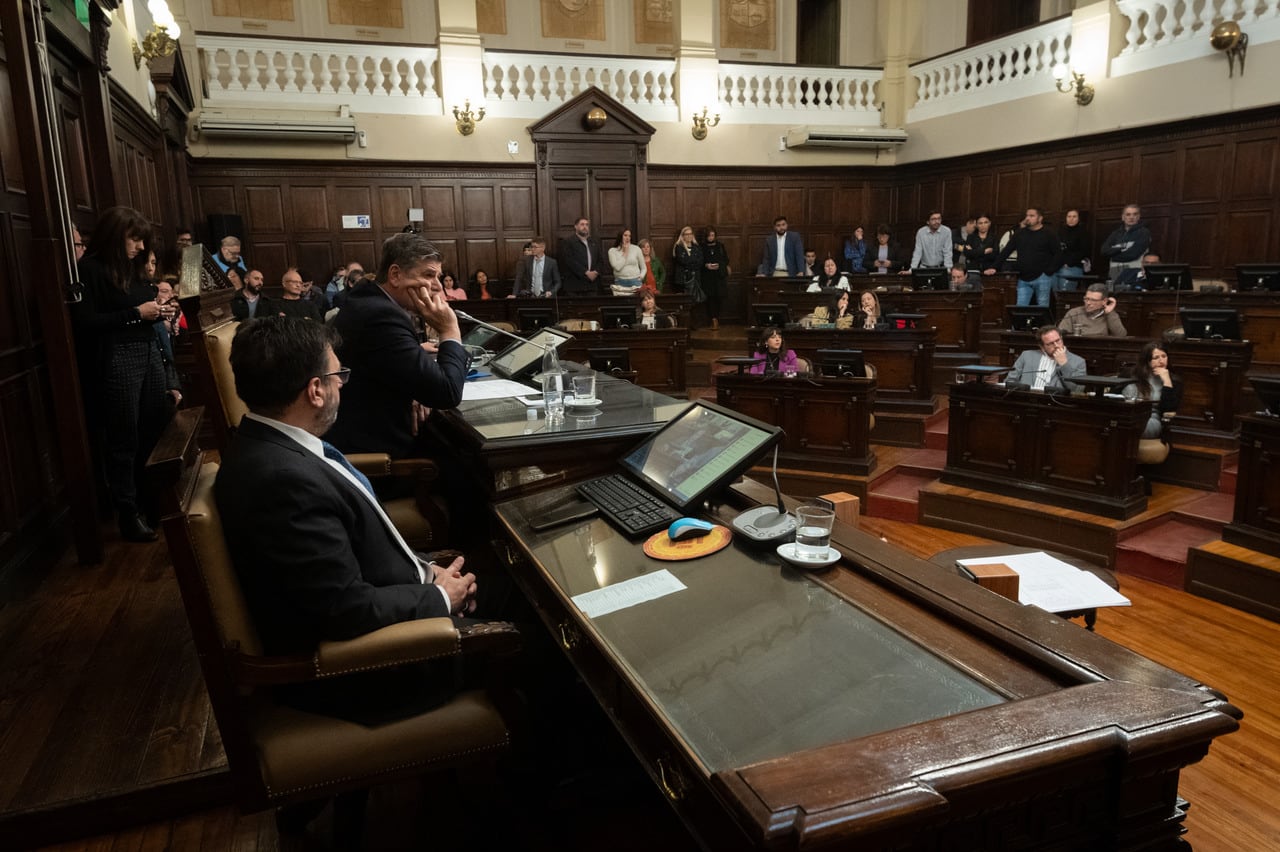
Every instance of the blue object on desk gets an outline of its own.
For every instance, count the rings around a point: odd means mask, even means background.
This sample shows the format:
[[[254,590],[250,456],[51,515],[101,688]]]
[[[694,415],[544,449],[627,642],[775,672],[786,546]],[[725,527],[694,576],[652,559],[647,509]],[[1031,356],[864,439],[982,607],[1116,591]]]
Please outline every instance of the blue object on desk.
[[[671,541],[679,541],[704,536],[710,533],[714,525],[706,521],[694,518],[684,517],[676,520],[669,526],[668,535]]]
[[[483,378],[491,376],[491,373],[475,369],[471,369],[466,378],[467,381]]]

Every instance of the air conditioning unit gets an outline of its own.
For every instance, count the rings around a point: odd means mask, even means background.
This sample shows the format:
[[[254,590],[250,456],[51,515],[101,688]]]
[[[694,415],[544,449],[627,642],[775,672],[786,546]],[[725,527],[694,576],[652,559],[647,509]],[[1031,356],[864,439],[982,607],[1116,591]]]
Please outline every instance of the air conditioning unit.
[[[907,141],[908,135],[905,130],[893,128],[843,127],[803,127],[789,129],[785,138],[787,148],[818,147],[857,148],[883,148],[901,145]]]
[[[359,135],[354,118],[347,116],[307,119],[253,118],[231,118],[207,115],[199,118],[194,125],[195,134],[211,137],[246,138],[264,140],[284,140],[351,143],[356,141]]]

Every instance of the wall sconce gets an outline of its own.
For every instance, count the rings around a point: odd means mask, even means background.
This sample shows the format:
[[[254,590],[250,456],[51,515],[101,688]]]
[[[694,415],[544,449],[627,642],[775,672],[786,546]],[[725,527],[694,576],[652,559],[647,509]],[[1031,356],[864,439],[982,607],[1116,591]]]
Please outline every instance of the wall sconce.
[[[1213,28],[1210,38],[1211,46],[1217,50],[1225,52],[1229,61],[1229,78],[1234,77],[1235,59],[1239,58],[1242,78],[1244,76],[1246,55],[1249,37],[1241,29],[1236,21],[1230,20],[1221,23]]]
[[[154,23],[143,39],[140,47],[137,40],[132,40],[132,50],[136,68],[140,68],[143,59],[150,60],[171,55],[175,52],[181,33],[180,28],[168,7],[166,0],[150,0],[147,7]]]
[[[708,128],[713,127],[718,125],[720,121],[720,116],[717,112],[712,119],[708,119],[708,109],[704,107],[701,115],[695,114],[692,117],[693,124],[692,135],[694,139],[700,141],[705,140],[708,134]]]
[[[1053,66],[1053,74],[1058,90],[1063,93],[1073,94],[1078,105],[1085,106],[1091,103],[1094,97],[1094,87],[1085,83],[1085,75],[1072,70],[1062,63],[1058,63]]]
[[[485,117],[485,110],[482,106],[476,113],[472,112],[469,99],[464,102],[464,107],[461,111],[455,106],[452,111],[455,118],[457,131],[464,136],[473,135],[476,125]]]

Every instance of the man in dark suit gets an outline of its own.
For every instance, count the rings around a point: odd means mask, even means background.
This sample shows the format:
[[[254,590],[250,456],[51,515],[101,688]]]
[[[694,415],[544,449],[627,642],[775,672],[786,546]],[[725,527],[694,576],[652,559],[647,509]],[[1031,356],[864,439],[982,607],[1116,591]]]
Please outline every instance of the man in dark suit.
[[[598,241],[591,237],[589,219],[581,216],[575,223],[573,236],[560,239],[557,254],[565,295],[595,295],[600,292],[599,279],[603,269],[604,258]]]
[[[545,255],[546,241],[541,237],[535,237],[531,242],[531,252],[520,258],[516,271],[514,287],[515,295],[521,297],[551,297],[557,294],[561,287],[561,277],[557,261]]]
[[[349,376],[332,349],[337,335],[326,325],[284,317],[271,317],[242,323],[233,342],[231,356],[237,393],[249,408],[224,459],[213,489],[233,562],[244,589],[248,607],[268,654],[309,652],[320,640],[347,640],[405,620],[463,614],[472,610],[476,587],[474,574],[464,572],[461,556],[446,567],[423,561],[403,541],[360,476],[339,453],[321,440],[338,414],[342,389]],[[320,712],[368,721],[418,710],[444,700],[453,688],[449,678],[427,677],[423,669],[363,675],[363,683],[319,681],[280,695],[282,700]]]
[[[418,428],[431,408],[454,408],[461,400],[469,359],[463,347],[457,316],[444,298],[440,283],[441,254],[421,235],[401,232],[385,240],[375,281],[360,284],[349,291],[346,303],[332,323],[341,336],[337,355],[352,372],[352,386],[346,391],[347,401],[327,439],[344,452],[386,452],[397,458],[418,454]],[[421,343],[410,313],[417,315],[438,334],[438,344]]]
[[[802,275],[805,267],[805,252],[800,234],[788,231],[788,222],[784,216],[778,216],[774,224],[774,235],[765,238],[763,257],[757,271],[759,277],[777,276],[782,277],[796,277]]]

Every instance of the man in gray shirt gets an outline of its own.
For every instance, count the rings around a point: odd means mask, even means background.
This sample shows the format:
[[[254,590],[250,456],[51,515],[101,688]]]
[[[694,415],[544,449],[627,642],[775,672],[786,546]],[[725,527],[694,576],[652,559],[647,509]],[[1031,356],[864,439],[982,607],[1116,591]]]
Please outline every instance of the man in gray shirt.
[[[917,231],[910,269],[925,268],[946,268],[951,265],[953,254],[952,231],[942,227],[942,214],[937,211],[931,211],[926,224]],[[910,270],[903,270],[901,274],[909,274]]]

